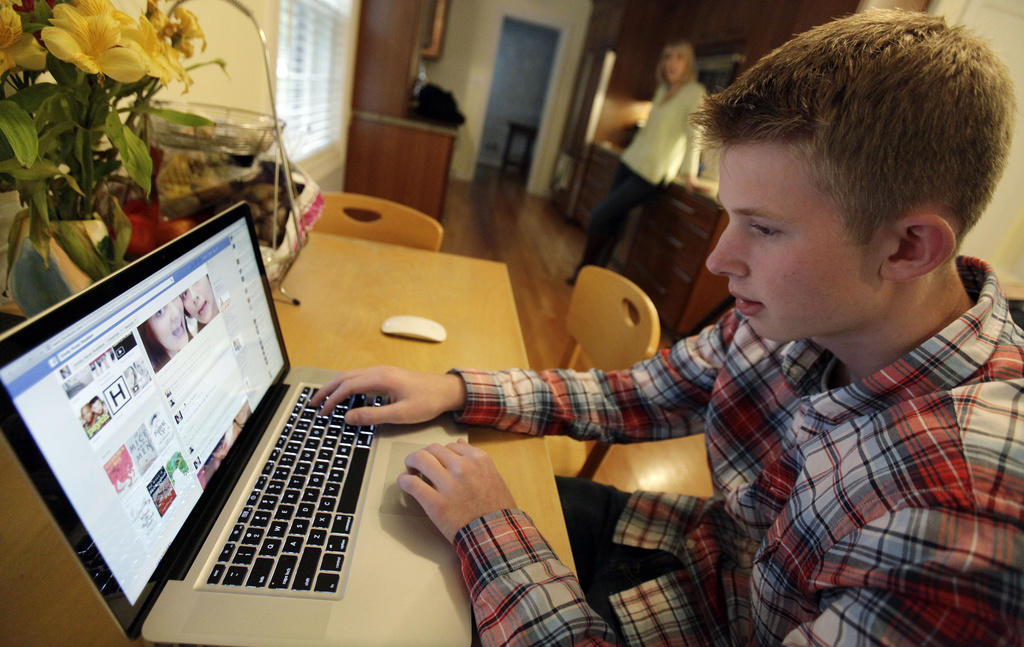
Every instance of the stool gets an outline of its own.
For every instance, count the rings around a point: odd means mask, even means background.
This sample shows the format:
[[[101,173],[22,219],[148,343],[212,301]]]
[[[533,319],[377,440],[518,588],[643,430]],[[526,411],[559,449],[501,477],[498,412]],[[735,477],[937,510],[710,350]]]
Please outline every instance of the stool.
[[[505,143],[500,170],[503,171],[508,166],[514,166],[518,168],[519,172],[525,174],[529,167],[532,157],[532,151],[533,145],[537,132],[537,128],[531,125],[514,122],[509,122],[509,127]],[[523,156],[518,160],[510,160],[510,154],[513,140],[517,137],[522,137],[525,141],[525,146]]]

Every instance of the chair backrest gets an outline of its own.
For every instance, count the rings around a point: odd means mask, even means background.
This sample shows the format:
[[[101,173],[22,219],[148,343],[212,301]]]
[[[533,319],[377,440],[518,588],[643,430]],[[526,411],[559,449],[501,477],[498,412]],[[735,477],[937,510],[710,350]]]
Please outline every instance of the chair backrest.
[[[589,361],[590,367],[606,370],[622,369],[654,355],[660,342],[660,324],[656,307],[644,291],[627,278],[610,270],[596,266],[586,266],[580,270],[571,297],[566,326],[575,343],[563,366],[577,369],[581,351]]]
[[[444,232],[443,227],[437,220],[418,210],[383,198],[353,193],[337,193],[325,192],[325,205],[323,214],[314,227],[315,231],[435,251],[440,249]]]

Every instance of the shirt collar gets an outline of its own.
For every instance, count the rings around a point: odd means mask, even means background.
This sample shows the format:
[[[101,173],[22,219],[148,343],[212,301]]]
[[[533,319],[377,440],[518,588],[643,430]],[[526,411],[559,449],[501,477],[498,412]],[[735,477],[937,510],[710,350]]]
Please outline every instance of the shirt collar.
[[[825,389],[822,385],[834,362],[834,356],[809,340],[792,342],[782,348],[782,367],[785,375],[798,394],[808,398],[808,405],[819,415],[835,423],[840,423],[853,417],[888,408],[897,402],[952,388],[966,381],[989,360],[1011,321],[1007,301],[1000,288],[993,269],[979,258],[959,257],[957,263],[960,279],[976,305],[949,325],[895,362],[859,382],[833,389]]]

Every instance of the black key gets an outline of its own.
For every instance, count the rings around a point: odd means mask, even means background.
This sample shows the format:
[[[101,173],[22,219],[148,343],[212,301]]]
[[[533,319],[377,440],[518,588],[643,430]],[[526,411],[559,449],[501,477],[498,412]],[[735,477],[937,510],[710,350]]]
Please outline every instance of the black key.
[[[246,587],[265,587],[269,579],[274,564],[274,560],[269,558],[259,558],[254,563],[246,583]]]
[[[324,496],[330,496],[335,497],[340,494],[340,484],[336,482],[332,482],[327,484],[324,488],[323,493]]]
[[[281,589],[288,588],[294,575],[295,565],[297,561],[297,557],[292,555],[283,555],[277,559],[277,566],[270,581],[269,588],[274,589]]]
[[[313,463],[312,472],[314,473],[323,474],[327,472],[330,467],[330,463],[327,461],[317,461]]]
[[[316,488],[311,487],[305,489],[302,496],[302,501],[314,503],[320,499],[320,491]]]
[[[320,499],[318,506],[318,510],[322,512],[333,512],[336,500],[335,498],[331,497],[324,497]]]
[[[320,560],[321,548],[307,547],[303,552],[297,568],[292,586],[293,590],[302,590],[307,591],[312,588],[315,574]]]
[[[284,488],[284,482],[279,480],[270,481],[267,486],[265,492],[268,494],[277,495],[281,494]]]
[[[308,487],[321,487],[325,480],[324,474],[314,473],[309,476]]]
[[[317,578],[315,587],[315,591],[320,592],[327,592],[332,593],[337,592],[337,590],[340,579],[337,574],[329,573],[321,573]]]
[[[221,584],[233,586],[240,586],[244,583],[248,568],[243,566],[232,566],[228,568],[224,578]]]
[[[300,495],[300,491],[293,489],[287,489],[282,497],[281,502],[285,504],[293,504],[298,502]]]
[[[303,450],[299,456],[299,461],[309,462],[313,462],[316,457],[316,451],[307,448]]]
[[[304,462],[300,462],[295,465],[293,469],[295,474],[304,476],[309,474],[311,470],[311,464]]]
[[[299,553],[303,546],[303,537],[295,536],[289,536],[285,541],[282,551],[284,553]]]
[[[238,524],[234,526],[234,527],[228,539],[229,542],[236,542],[242,537],[244,530],[244,524]]]
[[[302,446],[301,441],[293,440],[288,443],[286,447],[286,451],[292,454],[296,454],[301,450]]]
[[[230,560],[236,546],[234,543],[227,543],[223,548],[221,553],[218,559],[218,561],[226,562]]]
[[[332,534],[328,539],[326,549],[333,552],[340,553],[344,552],[347,549],[348,537],[343,535]]]
[[[248,545],[258,545],[262,539],[264,532],[262,528],[255,528],[251,527],[246,531],[241,544]]]
[[[272,510],[277,505],[278,501],[278,497],[274,495],[265,494],[260,501],[259,505],[259,509],[264,510]]]
[[[232,561],[236,564],[243,564],[247,565],[251,563],[255,556],[256,550],[256,546],[239,546],[235,553],[235,557]]]
[[[303,502],[298,505],[296,514],[300,517],[308,518],[312,517],[315,512],[315,506],[312,504],[307,502]]]
[[[317,513],[313,521],[313,528],[327,528],[331,525],[332,519],[331,515],[327,513]]]
[[[278,508],[274,518],[280,520],[287,519],[291,519],[294,514],[295,510],[294,506],[286,505],[282,505],[278,507]]]
[[[264,527],[271,521],[271,515],[269,511],[265,510],[257,510],[252,516],[252,520],[249,526]]]
[[[328,478],[328,482],[335,482],[339,483],[343,480],[345,472],[341,469],[334,469],[329,472]]]
[[[214,566],[209,575],[207,581],[208,584],[217,584],[220,580],[224,573],[227,567],[226,564],[219,563]]]
[[[279,467],[290,467],[295,464],[296,460],[296,455],[294,454],[286,453],[281,456],[277,463]]]
[[[251,506],[256,504],[259,500],[260,496],[260,492],[253,490],[250,494],[247,500],[246,504]]]
[[[265,476],[271,474],[274,470],[274,461],[268,461],[264,466],[262,470],[261,474]]]
[[[294,489],[301,489],[305,484],[305,477],[298,475],[292,476],[288,483],[288,487]]]
[[[249,519],[253,511],[253,507],[245,507],[241,513],[237,521],[239,523],[246,523]]]
[[[339,502],[338,513],[353,514],[356,507],[362,482],[368,462],[369,450],[365,448],[357,448],[354,452]]]
[[[321,546],[325,543],[327,535],[323,529],[314,528],[310,532],[307,539],[307,545]]]
[[[309,528],[309,519],[301,518],[297,518],[292,523],[290,533],[294,535],[307,535]]]
[[[263,541],[260,551],[260,556],[273,557],[278,553],[283,543],[281,539],[269,538]]]
[[[276,520],[270,524],[267,533],[267,537],[282,538],[287,533],[288,525],[287,521],[281,520]]]
[[[332,529],[332,533],[350,534],[354,519],[353,515],[349,514],[341,514],[336,516]]]
[[[347,467],[349,459],[345,455],[340,455],[335,457],[333,463],[333,468],[343,470]]]
[[[328,571],[333,571],[337,572],[341,570],[343,562],[344,555],[336,553],[325,553],[321,565],[321,570]]]
[[[277,467],[273,472],[272,477],[277,480],[282,480],[287,479],[291,475],[291,471],[289,469],[281,467]]]

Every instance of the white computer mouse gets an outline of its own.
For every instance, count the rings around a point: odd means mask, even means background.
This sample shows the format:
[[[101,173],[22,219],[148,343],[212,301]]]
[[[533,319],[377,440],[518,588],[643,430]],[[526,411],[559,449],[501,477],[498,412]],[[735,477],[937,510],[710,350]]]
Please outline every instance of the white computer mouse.
[[[399,315],[387,318],[382,324],[381,331],[385,334],[421,340],[436,342],[444,342],[447,336],[445,329],[439,322],[423,317],[411,315]]]

